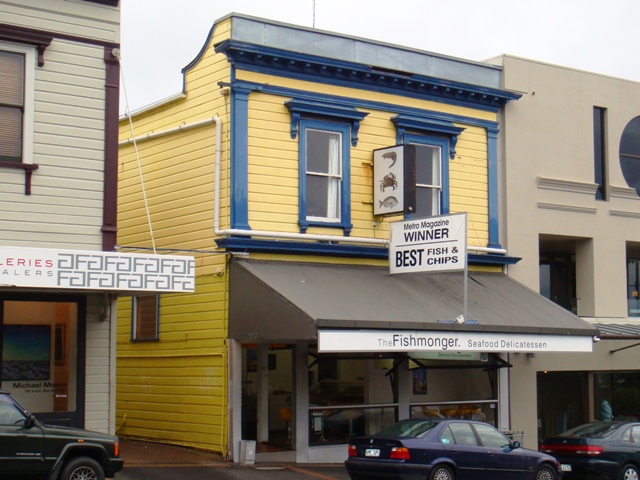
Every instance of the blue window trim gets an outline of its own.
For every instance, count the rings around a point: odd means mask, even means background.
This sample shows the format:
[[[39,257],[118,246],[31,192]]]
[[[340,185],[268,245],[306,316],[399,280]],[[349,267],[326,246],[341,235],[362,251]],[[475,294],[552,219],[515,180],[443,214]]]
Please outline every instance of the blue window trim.
[[[450,144],[449,139],[423,134],[404,133],[403,138],[405,144],[416,144],[434,146],[439,147],[443,153],[441,156],[441,163],[440,167],[441,175],[440,210],[439,214],[445,215],[450,213],[449,190],[449,162],[445,152],[449,152]],[[406,213],[405,217],[409,219],[414,216]]]
[[[440,135],[445,136],[449,140],[447,149],[442,152],[448,152],[449,159],[455,159],[456,147],[458,136],[466,129],[454,126],[451,122],[446,122],[431,116],[425,115],[419,117],[401,114],[391,119],[396,127],[396,144],[407,143],[403,140],[407,130],[411,130],[420,132],[426,135]]]
[[[340,228],[344,230],[344,235],[348,236],[352,229],[350,214],[351,209],[350,194],[350,145],[348,140],[351,128],[348,124],[315,119],[299,118],[299,223],[301,232],[305,234],[310,226]],[[315,129],[339,133],[342,137],[341,148],[341,156],[340,213],[340,222],[320,221],[307,221],[306,194],[307,190],[306,181],[306,135],[304,134],[306,129]]]
[[[291,114],[291,138],[295,139],[298,133],[300,120],[303,115],[307,115],[311,116],[324,118],[349,121],[351,125],[351,143],[353,147],[357,146],[358,134],[360,123],[368,114],[368,112],[359,112],[353,107],[324,103],[312,102],[296,99],[284,102]]]

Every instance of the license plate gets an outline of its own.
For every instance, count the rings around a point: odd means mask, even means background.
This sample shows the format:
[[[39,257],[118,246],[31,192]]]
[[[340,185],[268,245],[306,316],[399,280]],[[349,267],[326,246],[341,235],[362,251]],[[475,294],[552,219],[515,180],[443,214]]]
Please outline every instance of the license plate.
[[[365,450],[365,456],[368,457],[379,457],[380,455],[380,449],[373,449],[369,448]]]
[[[572,471],[572,468],[570,464],[561,464],[561,470],[564,471],[568,472]]]

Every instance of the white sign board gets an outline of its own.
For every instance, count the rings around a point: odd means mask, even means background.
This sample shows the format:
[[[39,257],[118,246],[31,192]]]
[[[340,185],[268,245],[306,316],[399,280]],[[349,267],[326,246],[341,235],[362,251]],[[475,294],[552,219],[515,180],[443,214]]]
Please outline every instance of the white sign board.
[[[467,218],[466,213],[397,222],[391,222],[390,227],[389,264],[391,274],[402,273],[460,271],[466,269],[467,253]]]
[[[349,352],[418,352],[423,351],[480,352],[591,352],[593,341],[592,336],[492,333],[436,331],[346,330],[318,330],[318,351],[322,353]]]
[[[0,285],[4,286],[112,291],[125,291],[172,292],[193,292],[195,288],[195,262],[192,256],[180,256],[148,254],[119,253],[96,251],[62,250],[10,247],[0,247]]]
[[[374,177],[374,215],[386,215],[403,213],[405,208],[404,201],[405,197],[404,172],[404,146],[402,145],[373,151]]]

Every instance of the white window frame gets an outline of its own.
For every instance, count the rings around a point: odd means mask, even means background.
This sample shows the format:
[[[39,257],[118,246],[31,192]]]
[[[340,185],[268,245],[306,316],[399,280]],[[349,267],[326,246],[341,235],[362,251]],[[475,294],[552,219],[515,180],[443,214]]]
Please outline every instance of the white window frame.
[[[439,182],[436,184],[425,184],[419,183],[416,178],[416,190],[421,189],[429,190],[432,197],[432,210],[429,214],[429,216],[442,215],[442,181],[443,149],[441,145],[425,143],[411,142],[418,147],[425,147],[431,149],[439,154],[437,161],[432,161],[432,168],[437,170],[436,174],[432,176]],[[418,202],[416,197],[416,211],[419,207]],[[416,158],[416,164],[419,162],[418,158]],[[419,212],[423,215],[427,212]]]
[[[342,170],[342,142],[344,141],[340,132],[328,130],[324,130],[320,128],[310,127],[304,129],[306,150],[305,154],[306,174],[307,178],[312,177],[328,178],[328,184],[327,198],[328,204],[326,205],[327,213],[332,213],[328,210],[332,210],[337,214],[333,216],[317,216],[307,215],[307,220],[311,222],[328,222],[333,223],[340,222],[341,217]],[[317,172],[310,170],[308,163],[309,141],[308,133],[311,131],[320,132],[338,137],[338,144],[335,149],[335,153],[337,157],[334,162],[338,172]],[[329,159],[328,171],[332,169],[331,159]],[[309,190],[307,185],[307,196]]]

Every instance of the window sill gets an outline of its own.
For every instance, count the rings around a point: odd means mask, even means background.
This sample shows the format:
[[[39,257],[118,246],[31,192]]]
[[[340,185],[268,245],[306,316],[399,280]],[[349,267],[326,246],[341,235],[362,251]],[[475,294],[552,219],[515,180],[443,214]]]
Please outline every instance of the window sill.
[[[307,233],[307,230],[311,227],[327,228],[331,228],[342,229],[345,236],[349,236],[353,227],[352,223],[334,222],[324,222],[316,220],[310,220],[299,223],[301,233]]]
[[[21,169],[25,171],[25,195],[31,195],[31,179],[33,171],[38,169],[40,165],[34,164],[16,163],[12,162],[0,161],[0,168],[5,167],[3,168]]]

